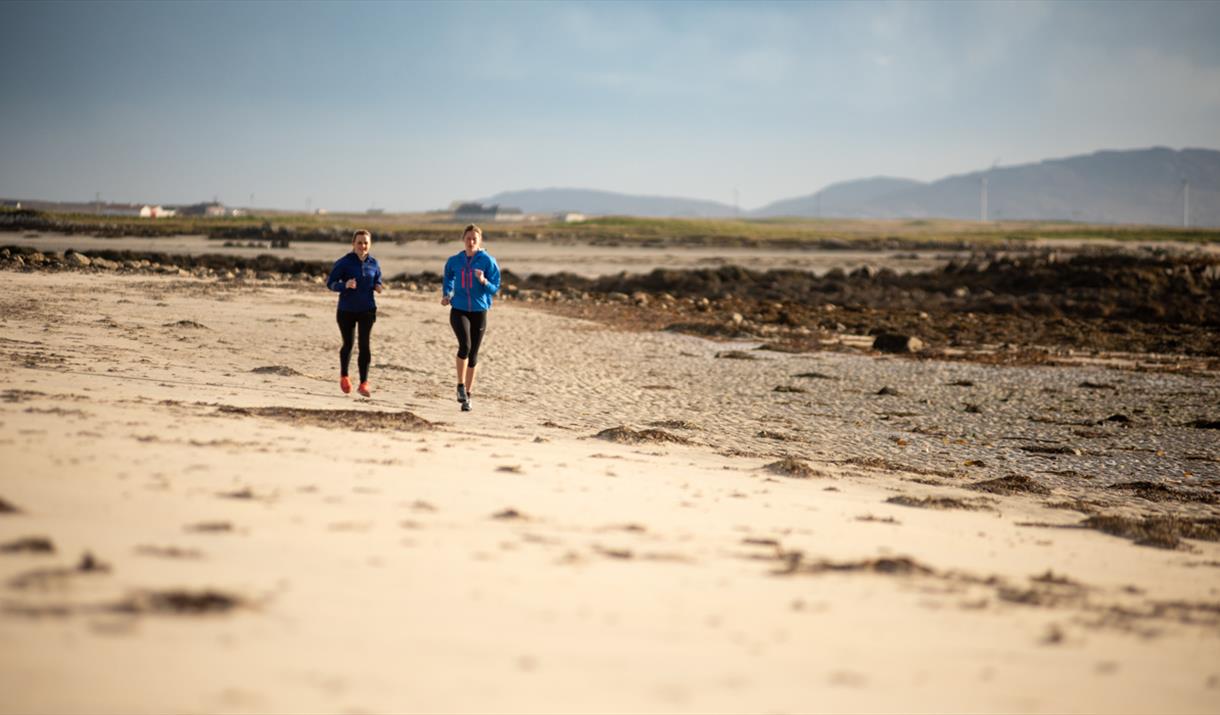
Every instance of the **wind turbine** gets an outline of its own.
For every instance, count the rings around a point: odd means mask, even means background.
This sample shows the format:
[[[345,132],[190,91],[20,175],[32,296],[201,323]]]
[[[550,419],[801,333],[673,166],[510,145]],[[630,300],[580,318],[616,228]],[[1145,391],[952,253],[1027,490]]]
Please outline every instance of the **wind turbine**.
[[[988,222],[988,187],[989,173],[995,169],[1000,162],[1000,158],[996,158],[993,162],[990,168],[983,173],[980,180],[980,222]]]
[[[1189,193],[1190,185],[1189,180],[1183,179],[1183,228],[1189,228],[1190,224],[1189,219]]]

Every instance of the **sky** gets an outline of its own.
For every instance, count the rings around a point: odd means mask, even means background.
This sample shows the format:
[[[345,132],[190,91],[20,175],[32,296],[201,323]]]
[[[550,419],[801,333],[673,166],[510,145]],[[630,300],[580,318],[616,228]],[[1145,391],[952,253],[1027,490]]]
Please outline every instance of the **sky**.
[[[777,200],[814,193],[831,183],[881,175],[922,180],[1109,149],[1220,147],[1220,2],[660,2],[253,2],[5,2],[0,58],[0,197],[183,204],[217,198],[229,205],[289,209],[423,211],[508,190],[561,187],[707,199],[752,209]]]

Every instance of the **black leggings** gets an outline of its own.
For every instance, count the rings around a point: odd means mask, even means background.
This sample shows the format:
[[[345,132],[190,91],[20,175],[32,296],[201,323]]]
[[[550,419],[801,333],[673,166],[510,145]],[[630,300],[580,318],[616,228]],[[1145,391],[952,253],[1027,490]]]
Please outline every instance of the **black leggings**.
[[[340,352],[340,358],[341,376],[348,376],[350,359],[353,348],[353,340],[356,327],[359,326],[359,341],[360,353],[358,359],[358,364],[361,382],[366,382],[368,378],[368,373],[371,360],[370,339],[372,327],[376,319],[376,309],[365,311],[347,311],[339,309],[337,313],[337,319],[343,342]]]
[[[459,346],[457,354],[457,358],[469,360],[467,364],[469,368],[474,368],[477,364],[478,353],[486,327],[486,320],[487,312],[469,312],[454,308],[450,312],[450,323],[457,338]]]

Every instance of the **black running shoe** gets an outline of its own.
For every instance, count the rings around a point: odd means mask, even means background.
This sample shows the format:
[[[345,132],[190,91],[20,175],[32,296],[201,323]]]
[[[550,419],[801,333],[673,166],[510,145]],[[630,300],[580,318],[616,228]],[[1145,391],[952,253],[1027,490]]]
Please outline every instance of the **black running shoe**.
[[[467,400],[461,403],[461,411],[467,411],[467,412],[472,410],[472,406],[471,402],[468,398]]]
[[[461,403],[466,403],[468,400],[468,396],[464,384],[457,384],[457,401]]]

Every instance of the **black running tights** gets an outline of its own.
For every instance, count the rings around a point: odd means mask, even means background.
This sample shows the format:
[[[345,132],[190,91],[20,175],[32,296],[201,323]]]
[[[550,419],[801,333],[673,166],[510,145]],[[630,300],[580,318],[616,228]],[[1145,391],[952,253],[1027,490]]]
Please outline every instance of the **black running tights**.
[[[358,365],[361,383],[367,381],[371,358],[370,341],[371,331],[376,318],[376,309],[366,311],[353,311],[337,310],[337,319],[343,342],[340,351],[340,358],[341,376],[348,376],[350,361],[356,329],[359,328],[359,350]]]
[[[474,368],[477,364],[478,353],[486,327],[486,320],[487,312],[469,312],[454,308],[450,312],[450,323],[459,343],[457,358],[466,359],[468,368]]]

